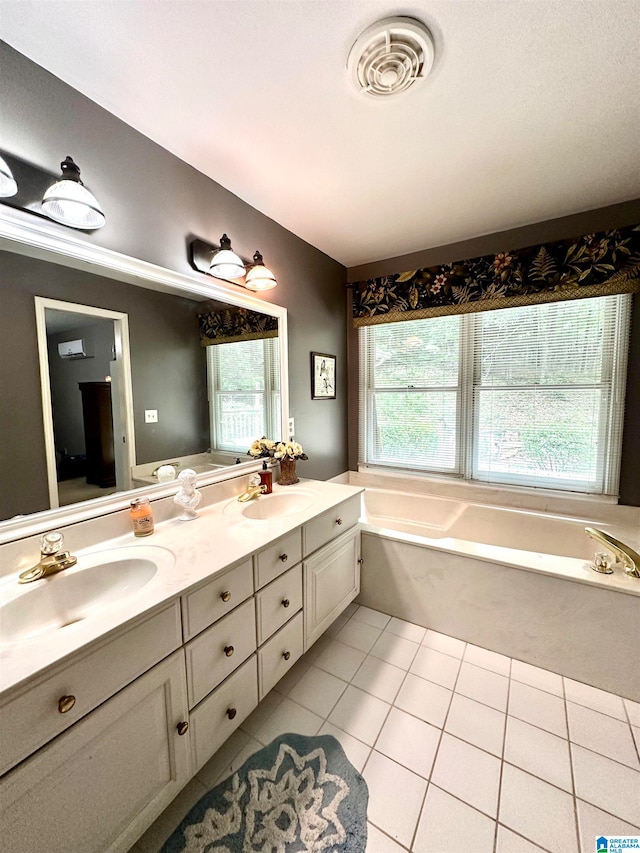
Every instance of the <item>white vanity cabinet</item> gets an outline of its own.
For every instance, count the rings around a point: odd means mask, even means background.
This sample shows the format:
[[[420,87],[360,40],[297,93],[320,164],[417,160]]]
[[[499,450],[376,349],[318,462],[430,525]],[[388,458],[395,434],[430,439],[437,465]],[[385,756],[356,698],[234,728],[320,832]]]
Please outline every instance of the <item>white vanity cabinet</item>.
[[[1,784],[2,824],[2,848],[13,853],[34,853],[45,850],[50,853],[126,853],[141,834],[172,800],[191,776],[189,741],[184,725],[187,720],[184,656],[179,650],[157,665],[4,777]]]
[[[172,598],[82,648],[0,697],[0,799],[1,847],[15,853],[125,853],[189,780],[218,749],[359,592],[360,566],[359,493],[298,525],[270,543],[265,536],[248,554],[236,549],[234,562],[175,590]]]

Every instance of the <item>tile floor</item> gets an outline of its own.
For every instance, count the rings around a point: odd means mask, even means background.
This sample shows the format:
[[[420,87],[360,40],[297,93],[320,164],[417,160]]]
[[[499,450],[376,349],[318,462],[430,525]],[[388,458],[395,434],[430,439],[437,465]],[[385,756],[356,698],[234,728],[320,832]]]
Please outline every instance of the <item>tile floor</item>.
[[[342,744],[353,765],[364,774],[369,790],[367,853],[536,853],[594,853],[596,835],[640,835],[640,705],[535,667],[363,607],[351,606],[284,678],[139,841],[131,853],[154,853],[203,793],[243,763],[247,757],[284,731],[333,734]]]

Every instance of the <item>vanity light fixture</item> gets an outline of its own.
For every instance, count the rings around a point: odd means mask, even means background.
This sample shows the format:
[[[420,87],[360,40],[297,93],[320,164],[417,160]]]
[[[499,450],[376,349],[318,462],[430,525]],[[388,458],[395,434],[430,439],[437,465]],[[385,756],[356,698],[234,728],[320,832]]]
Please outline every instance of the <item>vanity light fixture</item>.
[[[11,197],[17,194],[18,188],[17,183],[9,166],[6,162],[3,157],[0,156],[0,197],[4,198]]]
[[[260,291],[271,289],[277,287],[277,282],[275,276],[268,268],[264,266],[263,258],[260,252],[256,250],[253,257],[253,264],[246,275],[245,285],[249,290]]]
[[[225,232],[220,241],[220,248],[214,251],[209,270],[209,274],[226,280],[244,277],[246,271],[245,266],[242,260],[231,248],[231,241]]]
[[[71,157],[67,156],[61,164],[62,173],[59,180],[49,187],[44,194],[42,202],[42,210],[50,219],[73,228],[91,230],[103,227],[106,223],[106,219],[100,205],[92,193],[87,190],[80,178],[80,170]]]

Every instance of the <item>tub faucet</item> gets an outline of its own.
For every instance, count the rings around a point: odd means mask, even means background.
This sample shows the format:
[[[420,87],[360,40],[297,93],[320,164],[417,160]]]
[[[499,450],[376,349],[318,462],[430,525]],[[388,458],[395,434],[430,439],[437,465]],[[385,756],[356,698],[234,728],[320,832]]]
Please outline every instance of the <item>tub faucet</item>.
[[[240,502],[246,502],[253,499],[266,492],[266,485],[260,483],[260,474],[252,474],[249,479],[249,483],[247,489],[243,493],[238,496],[237,500]]]
[[[24,571],[19,575],[19,583],[26,584],[57,573],[76,564],[78,559],[67,551],[62,551],[64,541],[62,533],[56,531],[45,534],[41,540],[41,553],[40,562],[31,568]]]
[[[603,531],[596,528],[586,527],[585,532],[592,538],[606,547],[623,565],[625,572],[629,575],[640,580],[640,555],[631,548]]]

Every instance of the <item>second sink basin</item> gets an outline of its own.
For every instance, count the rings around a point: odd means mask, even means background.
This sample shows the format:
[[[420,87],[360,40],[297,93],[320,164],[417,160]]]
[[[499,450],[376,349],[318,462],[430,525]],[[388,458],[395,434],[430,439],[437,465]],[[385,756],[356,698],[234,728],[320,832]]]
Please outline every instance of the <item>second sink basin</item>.
[[[289,493],[281,493],[263,496],[257,498],[249,502],[242,510],[242,514],[247,518],[258,520],[266,520],[289,515],[306,510],[312,505],[313,495],[302,490],[297,490]]]
[[[152,580],[160,567],[170,567],[174,561],[173,554],[165,549],[153,546],[136,546],[113,549],[79,558],[77,566],[36,582],[18,596],[0,606],[0,644],[13,643],[76,623],[95,613],[101,608],[115,603],[135,593]]]

